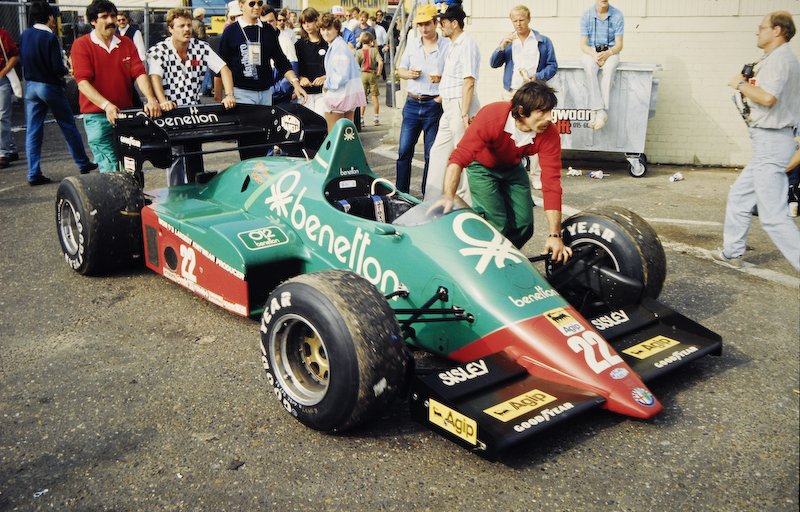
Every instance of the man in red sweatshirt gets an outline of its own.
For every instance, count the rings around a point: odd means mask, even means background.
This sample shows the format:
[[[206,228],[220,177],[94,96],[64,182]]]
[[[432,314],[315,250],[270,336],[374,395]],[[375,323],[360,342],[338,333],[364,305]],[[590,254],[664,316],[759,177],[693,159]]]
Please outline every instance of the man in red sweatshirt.
[[[133,79],[147,99],[143,110],[148,116],[157,117],[161,115],[160,106],[154,94],[137,50],[131,39],[115,35],[117,10],[114,4],[108,0],[94,0],[87,8],[87,19],[93,26],[92,32],[74,41],[71,52],[75,80],[78,85],[80,110],[84,115],[84,123],[89,145],[102,172],[119,171],[113,136],[113,127],[120,110],[133,107]]]
[[[552,122],[551,112],[557,102],[554,90],[542,82],[532,81],[524,84],[516,92],[510,102],[498,102],[487,105],[478,112],[450,157],[445,176],[443,194],[436,204],[443,207],[445,212],[452,210],[462,171],[466,168],[474,210],[482,215],[517,247],[521,248],[533,235],[533,203],[528,175],[521,161],[524,156],[538,154],[542,171],[541,177],[545,213],[549,229],[544,248],[554,261],[565,262],[572,254],[571,249],[563,244],[561,237],[561,150],[559,134]]]

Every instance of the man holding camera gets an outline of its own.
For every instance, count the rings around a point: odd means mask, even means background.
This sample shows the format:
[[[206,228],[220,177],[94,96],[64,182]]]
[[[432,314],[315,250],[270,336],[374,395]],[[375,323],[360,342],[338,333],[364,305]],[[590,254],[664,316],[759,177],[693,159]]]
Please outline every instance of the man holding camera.
[[[596,5],[584,12],[581,18],[581,48],[582,52],[581,61],[585,71],[589,95],[589,107],[593,111],[589,125],[593,130],[598,130],[604,127],[608,119],[607,111],[609,107],[611,84],[620,61],[619,53],[623,50],[624,22],[623,13],[618,9],[610,5],[608,0],[596,0]]]
[[[750,70],[746,68],[730,80],[729,86],[737,91],[734,98],[747,125],[752,143],[752,159],[737,178],[728,195],[723,235],[723,247],[711,255],[715,260],[733,268],[740,268],[752,219],[753,208],[757,207],[760,222],[772,241],[795,268],[800,272],[800,232],[789,214],[787,202],[788,182],[785,172],[795,150],[793,128],[800,125],[800,64],[787,43],[797,32],[790,12],[776,11],[765,16],[758,28],[757,44],[764,52],[762,59]]]

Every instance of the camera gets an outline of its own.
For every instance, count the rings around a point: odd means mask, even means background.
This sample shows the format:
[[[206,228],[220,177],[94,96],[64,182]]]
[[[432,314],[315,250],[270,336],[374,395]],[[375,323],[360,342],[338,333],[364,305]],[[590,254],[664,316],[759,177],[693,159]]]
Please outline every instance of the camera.
[[[609,50],[609,46],[607,45],[599,45],[594,47],[597,53],[603,52]]]
[[[754,68],[755,64],[753,63],[748,63],[743,66],[741,73],[747,80],[753,78],[754,74]]]

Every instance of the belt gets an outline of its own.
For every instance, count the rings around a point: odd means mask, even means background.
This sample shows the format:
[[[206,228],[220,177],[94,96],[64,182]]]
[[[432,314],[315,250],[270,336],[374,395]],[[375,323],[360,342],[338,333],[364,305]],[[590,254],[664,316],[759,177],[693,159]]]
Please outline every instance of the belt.
[[[436,98],[436,96],[430,95],[416,95],[411,93],[407,93],[407,97],[415,100],[422,101],[428,101],[432,100]]]

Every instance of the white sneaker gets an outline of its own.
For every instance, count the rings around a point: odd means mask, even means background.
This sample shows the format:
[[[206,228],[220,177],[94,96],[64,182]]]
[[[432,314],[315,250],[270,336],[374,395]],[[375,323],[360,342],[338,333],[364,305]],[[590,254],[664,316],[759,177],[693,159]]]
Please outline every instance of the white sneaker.
[[[594,121],[592,128],[595,130],[599,130],[603,128],[608,120],[608,116],[605,110],[599,110],[596,115]]]

